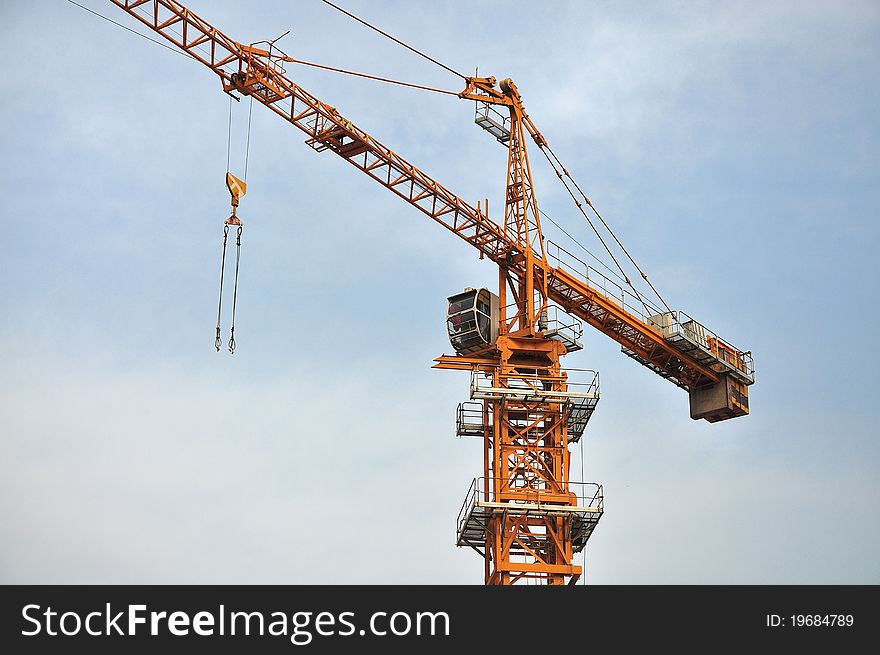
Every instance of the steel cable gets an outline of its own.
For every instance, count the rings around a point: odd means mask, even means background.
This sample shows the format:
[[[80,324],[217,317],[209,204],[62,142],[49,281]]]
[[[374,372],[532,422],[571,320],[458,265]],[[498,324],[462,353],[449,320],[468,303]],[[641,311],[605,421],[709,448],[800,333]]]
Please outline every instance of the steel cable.
[[[378,28],[335,4],[327,0],[322,0],[322,2],[346,15],[367,27],[390,39],[400,45],[408,49],[414,53],[426,59],[465,80],[466,76],[402,41]]]

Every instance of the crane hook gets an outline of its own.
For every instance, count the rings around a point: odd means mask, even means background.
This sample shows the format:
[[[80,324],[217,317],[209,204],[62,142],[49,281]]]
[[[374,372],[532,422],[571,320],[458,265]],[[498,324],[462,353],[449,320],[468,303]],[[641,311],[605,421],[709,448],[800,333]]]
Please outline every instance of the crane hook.
[[[236,211],[239,204],[240,198],[246,194],[247,186],[245,182],[229,172],[226,173],[226,185],[230,193],[231,197],[232,215],[226,220],[226,225],[241,225],[241,221],[237,216]]]
[[[223,243],[221,261],[220,288],[219,292],[217,322],[215,333],[215,348],[218,353],[222,346],[221,326],[223,290],[225,273],[225,263],[229,230],[230,226],[236,226],[236,254],[231,325],[228,347],[230,354],[234,353],[236,345],[234,336],[235,322],[235,314],[237,302],[237,287],[240,261],[241,239],[243,224],[237,214],[237,209],[240,199],[246,192],[246,183],[228,171],[226,177],[226,184],[231,196],[232,214],[224,221],[223,236]]]

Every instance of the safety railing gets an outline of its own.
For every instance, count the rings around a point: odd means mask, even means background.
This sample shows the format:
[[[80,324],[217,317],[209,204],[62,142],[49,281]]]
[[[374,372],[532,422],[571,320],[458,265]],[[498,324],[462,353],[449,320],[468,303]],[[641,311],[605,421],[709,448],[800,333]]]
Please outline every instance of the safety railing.
[[[682,311],[671,311],[651,319],[659,324],[665,338],[674,342],[684,340],[697,347],[705,354],[724,364],[731,369],[733,373],[737,373],[746,378],[742,381],[750,383],[754,381],[754,361],[750,351],[741,351],[715,333],[704,326]]]
[[[583,334],[583,324],[581,320],[554,304],[548,303],[547,307],[538,320],[538,328],[550,338],[557,338],[565,343],[577,343]],[[508,323],[516,317],[519,311],[519,304],[512,302],[501,308],[501,319]]]
[[[497,383],[490,373],[474,369],[471,374],[471,391],[470,396],[472,400],[509,400],[529,402],[564,403],[573,399],[587,399],[598,398],[599,390],[599,378],[597,372],[585,369],[562,369],[563,376],[552,376],[542,375],[537,372],[523,371],[501,375]],[[588,377],[587,381],[581,382],[571,381],[569,373],[576,373],[575,377]]]
[[[486,429],[484,406],[483,402],[463,402],[458,405],[456,413],[456,435],[460,437],[483,437]]]
[[[581,438],[598,402],[600,394],[598,372],[586,369],[565,369],[566,373],[589,378],[586,382],[575,383],[580,394],[567,397],[560,406],[567,430],[569,443],[576,443]],[[466,401],[458,404],[456,412],[456,437],[475,437],[482,438],[488,429],[491,437],[493,430],[491,401],[488,407],[488,415],[482,401]],[[527,412],[516,417],[521,421],[532,421],[536,418]],[[483,375],[482,379],[487,385],[492,381],[489,376]]]
[[[569,498],[567,503],[559,503],[560,492],[549,489],[545,481],[538,479],[527,482],[522,480],[508,480],[494,477],[486,478],[481,476],[474,479],[469,487],[457,517],[456,526],[460,541],[475,513],[486,513],[495,510],[502,510],[510,512],[591,514],[600,515],[604,512],[604,493],[602,484],[583,482],[570,482],[566,485]],[[516,492],[522,492],[523,499],[519,500],[514,497]],[[501,490],[496,494],[496,488]]]
[[[597,372],[588,370],[568,369],[580,373],[592,374],[592,379],[587,384],[585,397],[572,397],[563,406],[563,413],[570,443],[575,443],[580,440],[592,415],[596,408],[599,398],[599,376]]]
[[[643,298],[641,299],[618,283],[555,243],[546,241],[545,248],[548,263],[571,274],[585,282],[589,287],[610,301],[646,323],[650,315],[657,314],[661,311]]]
[[[546,337],[561,341],[569,352],[583,348],[579,341],[583,334],[583,326],[582,322],[559,307],[551,304],[542,315],[539,321],[539,327],[544,333]]]
[[[682,311],[665,311],[648,302],[644,297],[640,298],[607,276],[555,243],[547,241],[545,247],[549,264],[582,280],[594,291],[646,324],[661,332],[665,339],[677,346],[682,338],[697,346],[711,357],[725,365],[735,374],[741,375],[748,384],[754,381],[754,364],[751,352],[740,350]]]
[[[494,136],[500,143],[505,144],[510,140],[510,116],[502,113],[489,103],[478,101],[475,104],[475,124],[476,124]]]

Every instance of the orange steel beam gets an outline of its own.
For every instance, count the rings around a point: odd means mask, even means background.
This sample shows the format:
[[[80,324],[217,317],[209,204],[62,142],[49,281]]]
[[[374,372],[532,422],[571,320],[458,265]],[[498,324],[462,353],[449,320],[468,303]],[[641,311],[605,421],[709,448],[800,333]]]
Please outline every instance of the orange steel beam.
[[[221,78],[224,90],[251,96],[309,136],[307,143],[318,151],[329,149],[493,259],[500,258],[514,246],[497,225],[481,210],[470,205],[432,178],[339,114],[337,110],[309,93],[286,77],[282,65],[282,53],[243,45],[228,37],[178,2],[171,0],[109,0],[145,25],[207,66]]]
[[[713,383],[722,379],[720,374],[683,353],[667,342],[659,332],[591,288],[587,283],[563,269],[550,268],[548,297],[566,310],[612,338],[623,346],[637,353],[660,369],[664,377],[684,388],[689,389],[705,383]]]
[[[484,460],[484,483],[488,494],[491,486],[491,500],[510,504],[511,509],[524,503],[540,503],[547,511],[556,506],[577,505],[576,495],[570,492],[570,455],[562,405],[558,403],[509,400],[485,401],[492,406],[493,428],[484,432],[484,446],[488,455]],[[582,568],[574,564],[570,517],[562,519],[539,513],[514,516],[505,511],[492,517],[487,524],[484,556],[486,560],[485,583],[491,585],[510,585],[529,578],[551,585],[574,583],[582,573]],[[491,360],[493,386],[497,388],[509,387],[510,380],[523,380],[521,369],[533,371],[536,377],[527,385],[564,392],[567,387],[566,376],[561,368],[560,359],[566,352],[563,344],[551,340],[506,335],[499,337],[497,357]]]
[[[330,150],[478,249],[483,254],[500,265],[520,288],[531,287],[651,363],[658,374],[685,388],[718,381],[722,376],[666,343],[659,332],[625,310],[614,305],[579,278],[546,263],[536,217],[530,231],[528,216],[517,229],[507,231],[489,218],[484,208],[474,207],[396,153],[285,76],[282,53],[237,43],[175,0],[109,0],[220,76],[225,92],[251,96],[308,135],[307,143],[317,151]],[[461,98],[486,101],[511,107],[515,101],[494,87],[494,78],[467,78],[467,88],[459,94]],[[520,122],[539,144],[543,139],[519,104]],[[525,317],[527,325],[538,312],[534,307],[532,317]],[[522,189],[521,178],[516,183]]]

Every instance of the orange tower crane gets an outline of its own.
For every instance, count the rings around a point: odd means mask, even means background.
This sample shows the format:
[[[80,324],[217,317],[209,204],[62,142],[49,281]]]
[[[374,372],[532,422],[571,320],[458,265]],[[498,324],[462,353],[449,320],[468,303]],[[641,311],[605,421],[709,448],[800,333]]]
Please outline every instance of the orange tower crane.
[[[748,386],[755,382],[751,353],[736,348],[682,312],[656,308],[562,248],[544,240],[526,144],[530,138],[552,164],[559,161],[525,111],[519,91],[510,79],[464,76],[466,86],[457,96],[477,102],[476,121],[509,150],[502,223],[489,219],[488,203],[471,205],[288,78],[283,64],[294,61],[270,43],[268,49],[236,42],[174,0],[110,0],[144,24],[219,75],[225,92],[254,98],[307,135],[306,144],[319,152],[330,150],[464,240],[499,266],[497,294],[485,289],[469,289],[448,298],[447,328],[456,354],[437,357],[435,368],[470,371],[470,401],[458,405],[457,434],[482,437],[485,444],[483,474],[473,481],[457,520],[457,545],[474,547],[484,558],[486,584],[574,584],[583,573],[573,556],[584,547],[604,510],[601,485],[571,481],[569,444],[579,440],[598,401],[598,374],[563,369],[560,358],[580,347],[581,320],[620,343],[622,352],[688,392],[691,417],[712,422],[748,414]],[[569,174],[553,166],[560,178]]]

